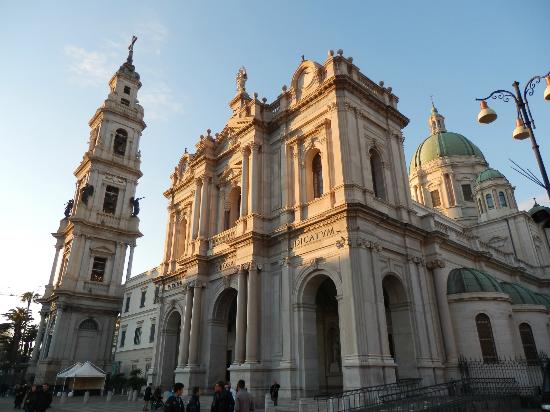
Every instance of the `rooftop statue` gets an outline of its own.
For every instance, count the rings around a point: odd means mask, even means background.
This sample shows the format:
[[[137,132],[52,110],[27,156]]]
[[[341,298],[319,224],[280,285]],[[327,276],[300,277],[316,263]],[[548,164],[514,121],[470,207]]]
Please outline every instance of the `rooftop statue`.
[[[242,66],[239,70],[236,76],[237,92],[241,93],[246,91],[245,87],[247,79],[247,74],[246,70],[244,66]]]

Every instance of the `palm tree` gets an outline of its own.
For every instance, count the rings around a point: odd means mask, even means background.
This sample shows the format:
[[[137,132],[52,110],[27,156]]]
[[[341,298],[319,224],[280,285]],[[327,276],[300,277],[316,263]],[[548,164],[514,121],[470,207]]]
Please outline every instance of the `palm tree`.
[[[32,292],[26,292],[21,295],[21,302],[27,302],[27,313],[30,309],[30,306],[32,302],[36,303],[37,299],[41,298],[40,297],[40,295],[31,291]]]
[[[27,323],[33,318],[29,316],[29,311],[22,307],[18,307],[10,310],[2,315],[8,320],[9,329],[12,335],[11,340],[8,345],[9,346],[8,353],[8,360],[11,364],[15,364],[17,361],[18,354]]]

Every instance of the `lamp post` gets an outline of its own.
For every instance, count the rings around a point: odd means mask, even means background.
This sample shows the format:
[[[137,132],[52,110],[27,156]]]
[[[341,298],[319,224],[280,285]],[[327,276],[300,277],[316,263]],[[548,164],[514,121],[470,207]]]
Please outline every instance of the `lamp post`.
[[[532,96],[536,85],[544,78],[547,85],[544,94],[544,99],[550,102],[550,71],[546,75],[540,76],[535,76],[528,81],[522,94],[517,81],[513,82],[514,93],[507,90],[496,90],[486,97],[475,99],[480,102],[481,109],[478,118],[478,122],[482,124],[489,124],[497,118],[496,112],[488,106],[486,101],[491,98],[494,99],[500,99],[507,103],[511,98],[515,102],[517,110],[516,126],[513,132],[513,138],[519,140],[530,138],[537,162],[539,168],[543,179],[543,185],[550,200],[550,183],[543,160],[540,153],[539,147],[534,134],[535,124],[529,107],[528,96]]]

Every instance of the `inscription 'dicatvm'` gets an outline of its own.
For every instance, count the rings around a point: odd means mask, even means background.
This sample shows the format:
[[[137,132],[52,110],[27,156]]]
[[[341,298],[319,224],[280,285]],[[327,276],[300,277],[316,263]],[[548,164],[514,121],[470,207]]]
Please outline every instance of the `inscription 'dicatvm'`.
[[[293,242],[293,246],[294,248],[302,246],[312,242],[326,238],[332,236],[337,233],[332,226],[331,227],[320,230],[311,234],[307,234],[296,238]]]

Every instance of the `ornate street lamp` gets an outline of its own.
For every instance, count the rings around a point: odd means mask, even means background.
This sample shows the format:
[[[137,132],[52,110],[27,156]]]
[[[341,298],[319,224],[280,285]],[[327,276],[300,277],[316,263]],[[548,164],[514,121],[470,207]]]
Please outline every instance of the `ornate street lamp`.
[[[496,112],[487,105],[487,99],[500,99],[507,103],[511,99],[516,103],[517,113],[516,124],[513,132],[512,137],[517,140],[531,139],[532,147],[542,176],[543,182],[535,182],[545,188],[550,200],[550,182],[539,150],[539,146],[537,142],[533,131],[536,127],[529,107],[528,96],[532,96],[536,85],[545,77],[547,87],[544,92],[544,100],[550,101],[550,71],[546,75],[540,76],[535,76],[529,80],[522,94],[519,88],[519,84],[516,80],[513,84],[514,93],[507,90],[499,90],[493,91],[488,97],[476,99],[480,104],[481,109],[478,115],[478,122],[482,124],[487,124],[493,122],[497,117]]]

